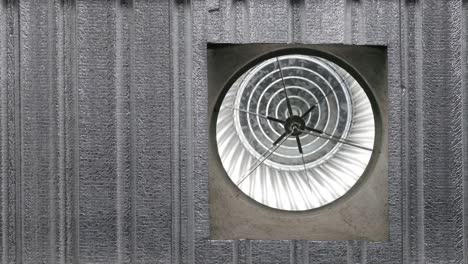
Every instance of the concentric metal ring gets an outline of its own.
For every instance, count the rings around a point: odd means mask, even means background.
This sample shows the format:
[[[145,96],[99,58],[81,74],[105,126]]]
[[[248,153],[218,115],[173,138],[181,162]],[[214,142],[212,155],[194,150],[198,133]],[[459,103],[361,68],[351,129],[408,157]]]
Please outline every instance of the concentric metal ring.
[[[323,58],[297,54],[292,54],[266,60],[253,67],[234,82],[223,99],[217,121],[217,140],[219,154],[223,165],[228,175],[241,190],[253,199],[270,207],[286,210],[306,210],[320,207],[333,201],[340,197],[352,187],[363,173],[373,152],[364,148],[372,149],[375,135],[374,121],[371,104],[364,91],[357,81],[341,67]],[[297,128],[301,122],[315,131],[294,132],[285,127],[286,120],[291,120],[292,116],[296,116]],[[285,132],[291,132],[290,136],[283,139],[279,145],[275,144]],[[298,140],[302,143],[302,153],[298,150]],[[289,99],[292,112],[291,116],[287,104]],[[314,107],[310,113],[305,114],[310,107]],[[334,140],[330,140],[327,136],[333,136]],[[354,144],[342,144],[350,141]]]

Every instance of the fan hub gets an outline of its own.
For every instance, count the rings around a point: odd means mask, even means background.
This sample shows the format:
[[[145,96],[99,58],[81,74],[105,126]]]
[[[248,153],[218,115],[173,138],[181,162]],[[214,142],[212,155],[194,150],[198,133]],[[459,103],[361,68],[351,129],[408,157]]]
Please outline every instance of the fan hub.
[[[293,115],[286,119],[284,126],[285,129],[288,134],[291,133],[293,133],[290,135],[297,136],[302,134],[302,132],[300,131],[305,129],[305,122],[303,118],[299,116],[295,115]]]

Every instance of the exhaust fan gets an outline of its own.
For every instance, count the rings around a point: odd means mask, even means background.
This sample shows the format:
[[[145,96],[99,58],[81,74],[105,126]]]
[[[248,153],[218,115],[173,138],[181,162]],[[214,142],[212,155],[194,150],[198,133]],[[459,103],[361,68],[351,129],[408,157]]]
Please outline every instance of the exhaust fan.
[[[386,107],[385,62],[380,53],[368,48],[358,51],[338,46],[298,46],[259,44],[249,45],[218,46],[209,51],[210,130],[210,202],[212,225],[212,236],[221,238],[298,239],[328,239],[325,231],[314,233],[306,230],[321,226],[324,218],[331,216],[330,212],[336,211],[339,218],[329,223],[342,221],[348,224],[358,220],[362,225],[363,215],[371,216],[365,221],[374,221],[373,217],[380,217],[379,223],[386,223],[386,182],[379,186],[373,186],[374,178],[386,180],[386,120],[383,115]],[[347,239],[351,236],[371,239],[383,237],[362,231],[358,234],[353,234],[355,226],[349,226],[348,235],[341,227],[323,226],[331,235],[329,239],[338,239],[336,234],[345,233],[342,239]],[[349,210],[357,202],[360,215],[353,220],[353,213],[343,215],[343,205]],[[304,230],[285,233],[290,221],[298,222]],[[363,201],[355,201],[365,192],[384,197],[362,197]],[[373,203],[362,215],[362,205]],[[360,58],[355,55],[365,53],[366,49],[370,49],[368,55]],[[273,229],[265,233],[268,227],[280,228],[278,232]]]

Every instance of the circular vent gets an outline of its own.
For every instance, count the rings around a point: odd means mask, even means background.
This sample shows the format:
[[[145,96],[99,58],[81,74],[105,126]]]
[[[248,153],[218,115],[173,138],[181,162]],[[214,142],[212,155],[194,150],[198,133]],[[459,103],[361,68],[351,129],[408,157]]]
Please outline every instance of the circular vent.
[[[216,123],[216,136],[219,155],[224,168],[231,180],[244,193],[256,201],[272,208],[296,211],[314,209],[330,203],[344,195],[359,179],[365,170],[373,152],[375,134],[374,117],[370,101],[362,87],[349,73],[334,63],[320,57],[297,54],[293,54],[271,58],[259,63],[240,76],[229,89],[222,101]]]

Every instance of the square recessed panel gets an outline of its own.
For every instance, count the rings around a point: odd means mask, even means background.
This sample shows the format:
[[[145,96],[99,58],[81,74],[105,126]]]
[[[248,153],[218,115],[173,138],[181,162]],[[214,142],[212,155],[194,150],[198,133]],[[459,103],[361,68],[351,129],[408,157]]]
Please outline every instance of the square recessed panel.
[[[351,239],[384,240],[388,239],[387,178],[387,92],[386,49],[382,47],[331,45],[305,45],[263,44],[229,45],[209,45],[208,52],[209,105],[209,175],[211,239],[297,239],[320,240],[347,240]]]

